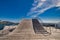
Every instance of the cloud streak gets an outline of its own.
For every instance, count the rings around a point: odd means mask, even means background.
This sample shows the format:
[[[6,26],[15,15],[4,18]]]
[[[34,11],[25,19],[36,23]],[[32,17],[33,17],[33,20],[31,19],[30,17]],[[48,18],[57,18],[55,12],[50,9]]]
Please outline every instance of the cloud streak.
[[[28,13],[27,16],[36,17],[44,12],[49,9],[53,7],[57,7],[60,6],[60,0],[34,0],[34,3],[31,5],[33,6]]]

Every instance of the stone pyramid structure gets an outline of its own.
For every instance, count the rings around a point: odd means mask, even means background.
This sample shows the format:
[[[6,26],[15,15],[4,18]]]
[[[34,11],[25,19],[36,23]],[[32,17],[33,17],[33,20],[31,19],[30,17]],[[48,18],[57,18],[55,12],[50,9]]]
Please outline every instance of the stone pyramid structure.
[[[39,22],[37,19],[23,19],[20,23],[16,29],[7,36],[0,38],[0,40],[40,40],[42,38],[47,38],[47,37],[43,35],[47,32]]]
[[[19,32],[23,33],[21,32],[25,33],[23,32],[31,34],[34,34],[38,33],[36,34],[43,33],[47,32],[43,27],[41,23],[36,19],[23,19],[16,29],[15,28],[14,32]]]
[[[26,34],[24,33],[34,34],[34,32],[33,28],[32,21],[31,19],[23,19],[18,26],[13,32],[16,33],[23,33]]]

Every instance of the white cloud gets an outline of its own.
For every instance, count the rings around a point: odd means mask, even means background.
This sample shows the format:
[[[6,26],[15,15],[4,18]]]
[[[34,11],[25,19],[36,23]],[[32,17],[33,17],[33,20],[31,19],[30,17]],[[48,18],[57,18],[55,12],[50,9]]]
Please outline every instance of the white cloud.
[[[40,0],[34,0],[33,6],[35,6],[31,8],[29,13],[27,14],[30,15],[35,12],[36,12],[36,9],[42,6],[42,5],[44,1],[43,2]]]
[[[51,7],[48,7],[44,9],[37,11],[35,11],[37,14],[30,16],[32,17],[36,17],[41,14],[45,11],[53,7],[54,6],[49,6]]]
[[[34,3],[32,4],[33,6],[30,10],[30,12],[28,12],[28,16],[31,15],[29,16],[36,17],[44,12],[49,9],[53,7],[57,7],[60,6],[60,0],[34,0]]]
[[[43,1],[47,1],[45,0],[40,0]]]
[[[56,6],[58,6],[56,7],[60,6],[60,2],[58,3],[57,4]]]

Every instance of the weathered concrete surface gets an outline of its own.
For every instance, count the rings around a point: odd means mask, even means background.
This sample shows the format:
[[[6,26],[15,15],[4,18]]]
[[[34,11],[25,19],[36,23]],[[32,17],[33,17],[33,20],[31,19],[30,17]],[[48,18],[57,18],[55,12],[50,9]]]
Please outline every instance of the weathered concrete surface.
[[[26,19],[22,20],[16,29],[11,33],[7,36],[1,37],[0,36],[0,40],[60,40],[60,36],[57,35],[60,35],[60,33],[57,33],[55,32],[55,28],[51,28],[54,29],[54,30],[51,31],[53,33],[51,35],[47,35],[43,34],[40,33],[40,34],[35,33],[33,27],[32,20],[30,19]],[[46,29],[42,28],[43,29],[48,31],[49,32],[50,31],[48,27],[47,29],[45,28]],[[59,29],[59,31],[60,31],[60,30]]]
[[[34,31],[32,21],[31,19],[24,19],[26,20],[22,20],[18,26],[13,32],[16,33],[23,33],[34,34]]]
[[[6,36],[7,35],[10,33],[14,30],[16,30],[14,29],[18,26],[16,25],[14,26],[5,26],[3,30],[0,30],[0,37]]]

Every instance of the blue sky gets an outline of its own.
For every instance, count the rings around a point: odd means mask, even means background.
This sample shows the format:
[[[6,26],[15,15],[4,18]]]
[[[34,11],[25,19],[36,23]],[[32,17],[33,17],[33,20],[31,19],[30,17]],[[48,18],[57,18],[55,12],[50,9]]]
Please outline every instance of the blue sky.
[[[14,21],[15,20],[16,22],[16,18],[18,20],[23,17],[25,17],[27,12],[28,12],[32,5],[33,1],[31,0],[0,0],[0,19],[3,20],[3,19],[6,20],[10,20]]]
[[[0,20],[5,20],[10,21],[17,22],[22,18],[31,18],[30,14],[29,16],[26,15],[30,13],[27,13],[31,10],[30,9],[34,7],[32,4],[34,3],[34,0],[0,0]],[[45,11],[45,12],[38,16],[39,18],[40,16],[43,21],[47,19],[48,18],[48,20],[54,20],[57,21],[55,20],[59,21],[60,19],[60,11],[59,13],[60,9],[56,8],[52,8],[50,9]],[[42,8],[37,8],[40,9]],[[36,5],[37,5],[37,4],[36,3]],[[57,9],[57,10],[56,11],[56,9]],[[47,16],[48,16],[49,17],[47,17]],[[54,18],[55,19],[53,19],[53,18]]]

